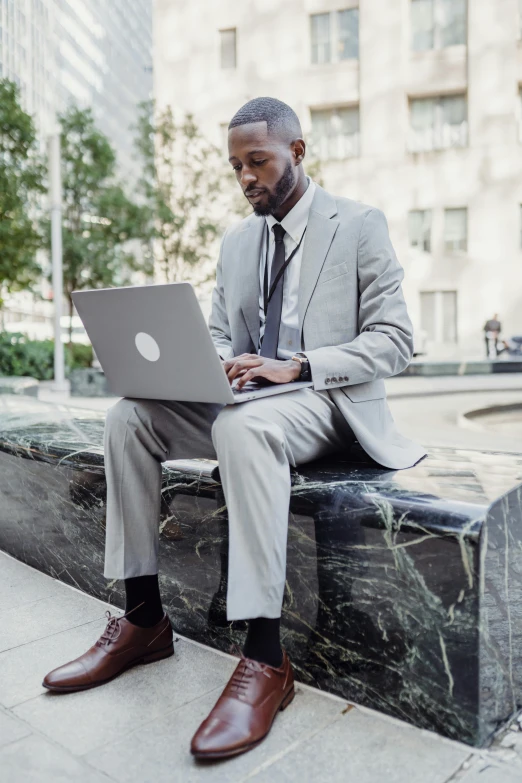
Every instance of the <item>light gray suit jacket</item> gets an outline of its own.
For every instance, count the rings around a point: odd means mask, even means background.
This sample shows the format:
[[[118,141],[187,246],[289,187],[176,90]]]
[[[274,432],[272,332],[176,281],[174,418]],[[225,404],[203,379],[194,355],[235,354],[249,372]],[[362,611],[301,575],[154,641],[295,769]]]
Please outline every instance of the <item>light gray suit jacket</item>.
[[[387,403],[383,379],[397,374],[410,363],[413,347],[412,327],[401,288],[403,270],[397,259],[390,240],[386,219],[381,211],[350,199],[334,197],[317,185],[304,241],[298,297],[301,349],[309,358],[315,390],[327,390],[349,424],[362,447],[375,460],[386,467],[397,469],[412,466],[426,454],[424,448],[401,435],[397,430]],[[265,219],[252,215],[226,231],[222,240],[209,325],[214,342],[221,356],[226,359],[244,353],[256,353],[259,339],[259,264]]]

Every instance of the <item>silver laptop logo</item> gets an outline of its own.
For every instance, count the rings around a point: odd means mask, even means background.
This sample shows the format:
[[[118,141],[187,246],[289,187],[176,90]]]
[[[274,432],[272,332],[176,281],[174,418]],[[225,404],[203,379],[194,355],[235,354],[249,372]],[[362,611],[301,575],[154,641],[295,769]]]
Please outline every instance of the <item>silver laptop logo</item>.
[[[154,362],[160,358],[160,349],[155,339],[147,333],[143,332],[138,332],[135,337],[135,344],[137,349],[142,356],[149,361]]]

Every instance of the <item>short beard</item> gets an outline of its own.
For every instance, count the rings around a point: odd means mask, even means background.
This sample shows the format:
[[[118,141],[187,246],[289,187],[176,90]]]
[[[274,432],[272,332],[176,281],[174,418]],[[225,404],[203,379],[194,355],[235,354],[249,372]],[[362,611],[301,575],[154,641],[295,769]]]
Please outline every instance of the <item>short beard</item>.
[[[274,193],[269,195],[266,206],[260,205],[253,207],[255,216],[265,217],[269,215],[273,215],[286,200],[294,185],[293,166],[289,160],[282,176],[275,186]]]

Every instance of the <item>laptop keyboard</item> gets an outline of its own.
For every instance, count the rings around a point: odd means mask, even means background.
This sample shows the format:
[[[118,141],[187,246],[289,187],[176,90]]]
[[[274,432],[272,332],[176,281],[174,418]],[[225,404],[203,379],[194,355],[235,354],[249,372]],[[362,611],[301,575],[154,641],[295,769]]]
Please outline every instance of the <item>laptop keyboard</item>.
[[[232,389],[234,396],[239,395],[247,393],[252,393],[252,392],[260,389],[262,387],[256,386],[248,386],[240,389],[234,388]]]

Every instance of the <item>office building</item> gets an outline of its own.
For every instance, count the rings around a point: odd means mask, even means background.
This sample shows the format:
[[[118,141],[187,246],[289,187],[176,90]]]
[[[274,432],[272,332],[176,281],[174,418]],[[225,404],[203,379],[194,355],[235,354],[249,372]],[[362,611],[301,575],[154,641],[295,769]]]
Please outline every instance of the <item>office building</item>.
[[[335,194],[360,200],[382,209],[388,218],[393,243],[406,272],[404,288],[420,348],[426,339],[430,356],[477,356],[483,352],[483,323],[498,311],[505,334],[522,334],[522,152],[521,115],[522,53],[520,0],[359,0],[274,0],[212,1],[154,0],[154,91],[159,105],[191,111],[207,135],[222,146],[227,124],[239,106],[255,96],[270,95],[290,103],[300,116],[311,156],[321,159],[323,184]]]
[[[43,147],[47,136],[56,129],[56,116],[72,101],[82,108],[91,107],[98,128],[107,135],[117,155],[119,179],[128,185],[139,177],[134,158],[132,125],[137,122],[137,105],[152,96],[152,0],[0,0],[0,78],[8,78],[19,84],[23,108],[34,116]],[[8,298],[6,319],[14,329],[17,322],[32,335],[50,336],[52,332],[50,303],[36,301],[30,294],[19,294]],[[43,280],[42,291],[45,297],[48,287]]]

